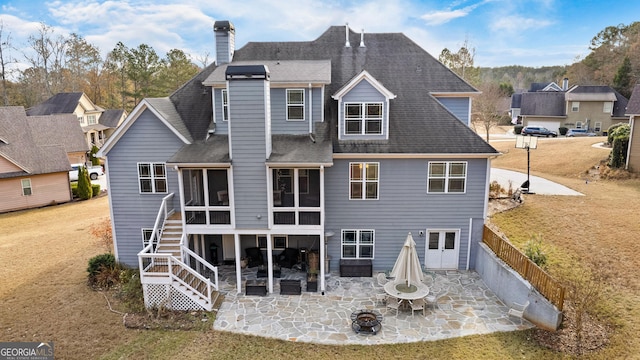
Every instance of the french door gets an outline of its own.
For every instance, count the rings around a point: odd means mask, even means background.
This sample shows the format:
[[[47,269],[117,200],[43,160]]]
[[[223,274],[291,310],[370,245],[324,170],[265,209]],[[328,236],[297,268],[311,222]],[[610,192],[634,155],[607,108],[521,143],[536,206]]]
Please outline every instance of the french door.
[[[425,267],[429,269],[458,269],[458,258],[460,242],[459,238],[460,230],[428,230],[426,241]]]

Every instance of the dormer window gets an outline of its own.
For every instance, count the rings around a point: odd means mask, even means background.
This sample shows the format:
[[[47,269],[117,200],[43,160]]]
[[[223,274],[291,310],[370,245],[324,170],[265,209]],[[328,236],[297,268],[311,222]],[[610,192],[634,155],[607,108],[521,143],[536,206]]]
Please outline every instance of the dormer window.
[[[287,121],[305,121],[304,112],[305,105],[304,102],[304,89],[286,89],[287,107]]]
[[[354,77],[332,96],[338,103],[338,132],[339,140],[389,140],[389,124],[391,120],[389,114],[390,100],[397,96],[391,92],[366,71],[364,70]]]
[[[382,134],[383,108],[383,103],[345,103],[345,135],[353,135]]]

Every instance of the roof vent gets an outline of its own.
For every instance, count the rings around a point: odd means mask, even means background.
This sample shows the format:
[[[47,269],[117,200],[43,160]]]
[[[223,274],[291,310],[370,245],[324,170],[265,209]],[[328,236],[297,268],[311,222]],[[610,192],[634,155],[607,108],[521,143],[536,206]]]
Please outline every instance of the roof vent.
[[[345,47],[350,47],[349,36],[349,32],[348,23],[346,23],[345,26],[345,39],[346,37]]]
[[[362,47],[365,47],[364,40],[364,29],[362,29],[361,32],[361,36],[360,45],[358,46]]]

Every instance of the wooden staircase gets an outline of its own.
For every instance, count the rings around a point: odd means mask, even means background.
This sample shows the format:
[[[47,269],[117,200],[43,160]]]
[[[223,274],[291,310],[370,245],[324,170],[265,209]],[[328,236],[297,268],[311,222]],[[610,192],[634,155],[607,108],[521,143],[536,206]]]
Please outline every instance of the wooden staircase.
[[[219,292],[212,288],[209,296],[210,285],[214,283],[214,279],[204,280],[199,275],[203,275],[205,279],[210,277],[211,273],[199,273],[182,262],[184,261],[181,249],[181,241],[183,234],[181,214],[173,212],[164,222],[155,253],[172,256],[175,260],[164,258],[165,260],[157,259],[153,266],[146,268],[147,279],[152,274],[169,274],[169,268],[166,261],[172,262],[171,271],[173,276],[170,282],[172,286],[188,297],[202,308],[210,311],[212,307],[216,302],[219,296]],[[189,250],[187,249],[184,255],[188,257],[196,254],[189,255]]]
[[[156,251],[158,253],[169,254],[178,258],[181,258],[181,253],[180,249],[181,238],[183,233],[182,228],[182,222],[180,213],[175,212],[165,222]]]

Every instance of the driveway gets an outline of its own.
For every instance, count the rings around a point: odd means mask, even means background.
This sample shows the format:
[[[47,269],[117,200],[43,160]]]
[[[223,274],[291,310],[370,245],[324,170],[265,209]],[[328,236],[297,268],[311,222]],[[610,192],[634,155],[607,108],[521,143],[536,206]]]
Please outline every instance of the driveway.
[[[565,186],[540,177],[531,175],[529,178],[530,182],[529,192],[544,195],[558,195],[583,196],[583,194],[569,188]],[[496,168],[492,168],[490,178],[491,182],[496,181],[507,190],[509,187],[509,181],[511,181],[511,185],[513,189],[519,188],[527,179],[527,174],[519,172]]]

